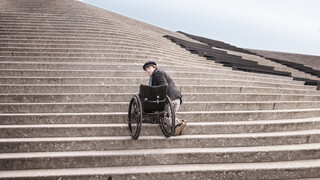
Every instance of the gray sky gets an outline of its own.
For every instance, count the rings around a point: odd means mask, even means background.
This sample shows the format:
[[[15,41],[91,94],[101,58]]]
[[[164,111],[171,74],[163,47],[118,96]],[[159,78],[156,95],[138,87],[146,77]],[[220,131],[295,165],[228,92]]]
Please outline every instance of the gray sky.
[[[315,55],[320,56],[320,0],[84,0],[82,1],[108,10],[120,14],[151,24],[174,31],[183,31],[192,34],[226,42],[239,47],[286,52]]]

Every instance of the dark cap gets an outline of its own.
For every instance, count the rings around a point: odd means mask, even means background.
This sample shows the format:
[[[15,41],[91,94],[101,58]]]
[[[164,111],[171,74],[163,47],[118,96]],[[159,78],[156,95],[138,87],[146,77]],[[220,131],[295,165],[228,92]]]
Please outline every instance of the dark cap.
[[[148,67],[154,65],[155,65],[157,64],[153,61],[150,61],[146,62],[143,66],[143,70],[144,70]]]

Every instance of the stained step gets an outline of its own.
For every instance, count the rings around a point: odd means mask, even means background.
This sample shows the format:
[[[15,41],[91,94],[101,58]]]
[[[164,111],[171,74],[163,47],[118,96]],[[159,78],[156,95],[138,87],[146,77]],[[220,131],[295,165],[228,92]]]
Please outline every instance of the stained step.
[[[109,113],[105,112],[101,113],[85,113],[81,113],[14,113],[0,114],[0,121],[1,125],[20,124],[88,124],[95,124],[118,123],[127,123],[127,112],[115,112]],[[204,111],[182,112],[177,111],[177,118],[184,119],[190,122],[201,122],[242,121],[265,120],[295,119],[299,118],[303,118],[320,117],[320,109],[291,109],[289,110],[263,110],[241,111]]]
[[[190,178],[191,175],[199,179],[246,179],[250,180],[261,179],[286,179],[309,178],[313,178],[320,177],[320,159],[314,159],[312,160],[289,161],[254,163],[230,163],[208,164],[165,165],[143,166],[111,167],[83,168],[53,169],[34,170],[10,171],[0,171],[0,179],[6,179],[10,178],[17,179],[57,179],[61,178],[74,179],[81,179],[86,180],[90,178],[121,179],[169,179],[173,178],[179,180],[184,180]]]
[[[70,113],[93,112],[127,112],[128,109],[129,99],[128,102],[85,102],[81,103],[77,102],[61,103],[0,103],[0,113]],[[181,112],[206,111],[238,111],[261,110],[274,110],[303,109],[315,109],[320,108],[320,102],[316,101],[302,101],[298,102],[292,101],[280,101],[276,102],[270,101],[269,102],[265,101],[264,102],[254,101],[235,102],[229,101],[221,101],[219,102],[187,102],[178,110]]]
[[[314,160],[320,158],[320,151],[318,151],[320,144],[302,144],[298,145],[293,145],[271,146],[267,147],[263,146],[247,147],[241,147],[235,148],[231,147],[227,148],[188,148],[166,149],[152,149],[130,150],[89,151],[57,152],[37,153],[4,153],[0,154],[0,163],[5,165],[0,167],[0,170],[14,170],[37,169],[49,169],[72,168],[83,168],[106,167],[137,166],[137,164],[140,166],[160,165],[193,164],[208,164],[231,163],[246,163],[284,161]],[[274,156],[278,157],[275,160]]]
[[[120,124],[106,124],[50,124],[28,125],[0,125],[0,138],[26,138],[49,137],[74,137],[97,136],[128,136],[128,126],[126,123]],[[305,119],[271,120],[242,121],[224,122],[196,122],[188,121],[188,127],[186,133],[187,135],[214,134],[226,134],[249,133],[259,133],[276,132],[293,131],[317,129],[320,129],[320,118],[309,118]],[[142,127],[141,136],[162,136],[159,124],[142,123]]]
[[[33,138],[4,138],[0,139],[1,148],[0,153],[36,152],[47,152],[70,151],[94,151],[132,149],[152,149],[175,148],[207,148],[228,147],[232,147],[236,149],[236,147],[265,146],[284,145],[304,144],[315,143],[320,143],[320,133],[317,128],[312,130],[284,132],[254,133],[230,134],[205,134],[176,136],[167,138],[162,135],[156,136],[140,136],[138,140],[134,140],[129,136],[105,136],[75,137],[55,137]]]
[[[0,94],[0,102],[5,103],[50,103],[73,102],[128,102],[135,93],[10,93],[6,94]],[[320,95],[288,94],[283,94],[243,93],[183,93],[183,102],[205,101],[320,101]]]

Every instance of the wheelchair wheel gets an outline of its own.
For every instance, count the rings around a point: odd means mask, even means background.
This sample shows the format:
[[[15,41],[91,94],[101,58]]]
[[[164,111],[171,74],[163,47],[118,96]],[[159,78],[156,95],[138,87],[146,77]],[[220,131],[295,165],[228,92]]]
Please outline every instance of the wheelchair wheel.
[[[169,137],[173,135],[175,131],[175,110],[173,106],[173,104],[170,98],[167,95],[166,100],[166,106],[164,114],[164,117],[161,117],[160,120],[160,126],[162,131],[165,136],[165,137]]]
[[[129,133],[131,137],[135,140],[137,140],[139,137],[141,129],[142,121],[142,107],[140,99],[138,95],[135,95],[131,98],[128,111],[128,123]]]

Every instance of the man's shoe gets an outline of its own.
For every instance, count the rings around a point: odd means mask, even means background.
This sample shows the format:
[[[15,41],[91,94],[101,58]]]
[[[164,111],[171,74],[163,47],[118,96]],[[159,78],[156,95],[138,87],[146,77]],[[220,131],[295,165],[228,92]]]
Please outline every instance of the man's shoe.
[[[183,128],[184,130],[186,127],[185,128],[186,124],[181,120],[179,120],[179,122],[176,127],[175,130],[174,136],[180,135]]]
[[[187,122],[184,120],[182,120],[182,122],[183,124],[181,128],[180,135],[184,135],[187,129]]]

